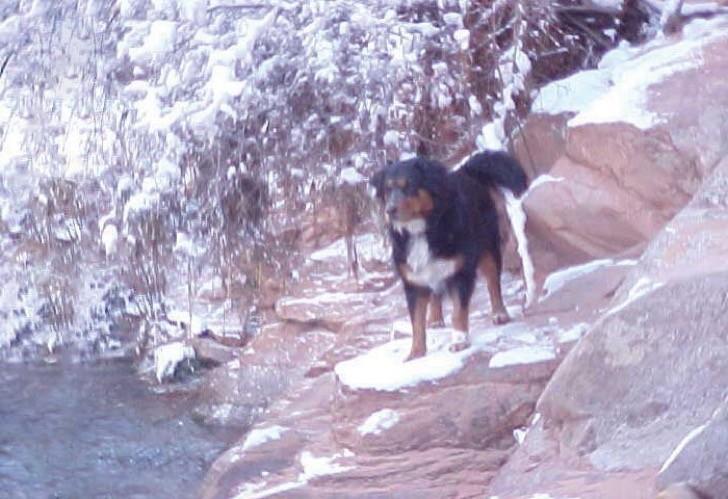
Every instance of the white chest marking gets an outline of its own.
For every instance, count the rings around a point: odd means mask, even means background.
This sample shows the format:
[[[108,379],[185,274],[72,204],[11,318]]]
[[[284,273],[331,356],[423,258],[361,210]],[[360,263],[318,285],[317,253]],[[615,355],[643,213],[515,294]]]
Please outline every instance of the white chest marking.
[[[457,269],[456,260],[452,259],[447,259],[435,258],[430,251],[426,238],[423,234],[411,236],[408,249],[406,277],[408,281],[421,286],[426,286],[436,291],[441,291],[444,285],[444,281],[453,275]]]

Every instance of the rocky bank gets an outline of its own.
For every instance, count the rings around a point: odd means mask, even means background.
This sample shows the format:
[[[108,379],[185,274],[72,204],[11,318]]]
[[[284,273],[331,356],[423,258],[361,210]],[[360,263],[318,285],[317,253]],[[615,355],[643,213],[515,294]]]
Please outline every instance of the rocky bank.
[[[403,295],[388,266],[386,249],[376,230],[356,237],[362,268],[358,281],[349,275],[343,239],[309,253],[293,287],[274,304],[278,321],[263,328],[240,355],[233,354],[207,375],[204,417],[232,417],[249,405],[268,405],[249,432],[213,464],[201,491],[203,497],[523,497],[640,498],[677,497],[677,487],[696,497],[728,498],[727,419],[728,335],[728,109],[728,19],[720,16],[690,23],[680,33],[655,39],[642,47],[621,47],[607,54],[598,69],[554,83],[543,89],[514,149],[532,176],[550,175],[526,194],[527,234],[541,292],[536,303],[523,311],[524,285],[518,272],[504,276],[505,297],[515,321],[499,328],[489,324],[487,294],[480,282],[472,307],[473,347],[455,355],[445,349],[446,329],[431,330],[428,357],[404,364],[409,339]]]

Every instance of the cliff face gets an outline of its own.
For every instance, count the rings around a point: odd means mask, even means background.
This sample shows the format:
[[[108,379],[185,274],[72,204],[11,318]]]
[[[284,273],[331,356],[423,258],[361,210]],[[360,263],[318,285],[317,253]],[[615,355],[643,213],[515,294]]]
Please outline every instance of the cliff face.
[[[505,299],[515,319],[510,325],[493,327],[488,320],[487,293],[479,283],[472,309],[473,347],[455,355],[446,351],[447,330],[431,330],[428,357],[402,364],[409,342],[403,294],[390,272],[378,235],[364,234],[357,239],[363,269],[357,284],[348,274],[343,240],[309,255],[296,288],[276,303],[276,313],[290,326],[274,332],[287,387],[245,438],[218,459],[209,474],[202,492],[205,497],[261,497],[278,493],[293,497],[466,497],[470,496],[529,497],[538,493],[559,497],[599,497],[652,498],[659,490],[679,482],[716,498],[725,492],[725,382],[728,377],[726,325],[728,192],[728,21],[719,17],[689,23],[682,32],[635,48],[622,47],[606,55],[599,68],[544,87],[515,149],[532,174],[552,176],[527,194],[528,236],[541,290],[537,303],[523,311],[524,288],[520,275],[504,276]],[[268,355],[273,331],[262,331],[236,365],[255,365]]]

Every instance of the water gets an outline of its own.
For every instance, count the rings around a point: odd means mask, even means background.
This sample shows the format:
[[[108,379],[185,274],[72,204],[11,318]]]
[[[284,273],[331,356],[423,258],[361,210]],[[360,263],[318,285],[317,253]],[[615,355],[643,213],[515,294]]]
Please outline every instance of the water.
[[[241,432],[235,429],[210,428],[197,425],[190,416],[195,397],[188,393],[156,394],[140,381],[129,363],[116,361],[96,364],[0,365],[0,498],[196,498],[199,486],[209,465]]]

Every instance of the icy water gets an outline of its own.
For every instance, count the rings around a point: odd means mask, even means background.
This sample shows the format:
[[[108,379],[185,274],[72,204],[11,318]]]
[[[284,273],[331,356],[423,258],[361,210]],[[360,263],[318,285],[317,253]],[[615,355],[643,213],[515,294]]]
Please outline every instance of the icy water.
[[[194,401],[191,394],[156,394],[137,378],[130,363],[117,361],[93,364],[17,365],[0,365],[0,498],[194,498],[209,465],[240,432],[234,429],[210,428],[197,425],[190,416]]]

